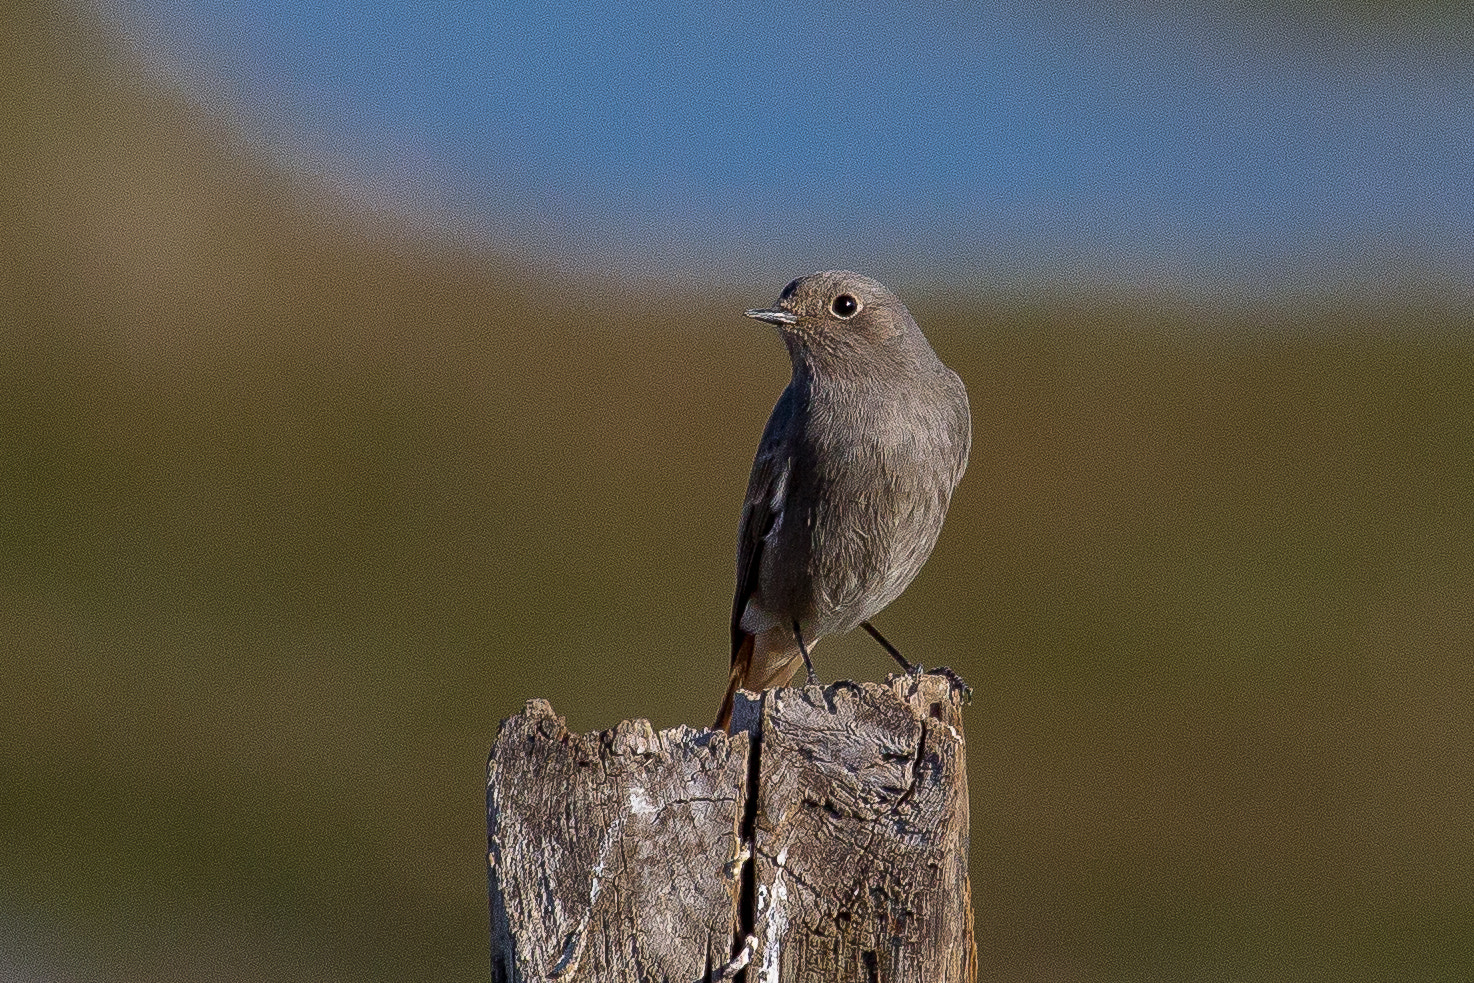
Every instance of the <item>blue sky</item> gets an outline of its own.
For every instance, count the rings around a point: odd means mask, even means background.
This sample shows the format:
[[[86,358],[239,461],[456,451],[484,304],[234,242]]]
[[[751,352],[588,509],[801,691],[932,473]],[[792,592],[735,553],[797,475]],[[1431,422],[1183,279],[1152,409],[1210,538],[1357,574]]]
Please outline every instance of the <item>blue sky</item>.
[[[1474,19],[1464,14],[1355,22],[1126,4],[1087,15],[1058,4],[760,5],[750,9],[643,3],[589,10],[568,3],[473,6],[119,0],[102,8],[143,54],[208,107],[238,120],[290,166],[311,172],[365,205],[411,216],[424,228],[568,262],[690,280],[784,279],[796,270],[838,265],[945,281],[955,277],[1006,288],[1168,285],[1210,294],[1280,289],[1317,294],[1387,276],[1469,297],[1474,285]]]

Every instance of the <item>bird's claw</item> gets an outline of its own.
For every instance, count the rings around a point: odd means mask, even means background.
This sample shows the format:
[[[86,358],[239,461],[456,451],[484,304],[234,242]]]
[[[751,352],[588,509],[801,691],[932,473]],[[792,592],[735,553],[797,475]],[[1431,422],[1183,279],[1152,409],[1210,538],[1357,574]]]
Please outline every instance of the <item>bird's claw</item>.
[[[939,675],[947,679],[951,685],[953,690],[960,693],[964,705],[970,704],[973,696],[973,690],[957,672],[946,666],[938,666],[928,671],[932,674]]]

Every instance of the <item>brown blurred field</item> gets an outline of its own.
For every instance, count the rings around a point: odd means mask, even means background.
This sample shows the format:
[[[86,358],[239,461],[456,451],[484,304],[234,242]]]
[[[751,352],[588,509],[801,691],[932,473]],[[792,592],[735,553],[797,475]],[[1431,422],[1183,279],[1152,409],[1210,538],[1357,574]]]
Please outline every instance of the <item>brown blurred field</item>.
[[[557,275],[530,261],[417,243],[280,174],[216,120],[144,81],[86,24],[19,4],[0,39],[0,825],[0,974],[22,979],[390,980],[487,978],[482,767],[498,721],[531,696],[548,697],[578,730],[645,715],[661,726],[708,721],[721,689],[736,512],[756,436],[788,369],[779,343],[736,315],[780,284],[716,283],[709,292],[623,288],[594,276]],[[971,389],[977,432],[972,468],[933,563],[882,623],[905,652],[962,670],[979,694],[969,714],[974,879],[985,978],[1004,981],[1469,980],[1474,926],[1474,335],[1454,311],[1391,296],[1370,309],[1191,310],[1169,302],[1009,303],[934,293],[911,305]],[[889,660],[861,637],[820,649],[824,674],[881,678]]]

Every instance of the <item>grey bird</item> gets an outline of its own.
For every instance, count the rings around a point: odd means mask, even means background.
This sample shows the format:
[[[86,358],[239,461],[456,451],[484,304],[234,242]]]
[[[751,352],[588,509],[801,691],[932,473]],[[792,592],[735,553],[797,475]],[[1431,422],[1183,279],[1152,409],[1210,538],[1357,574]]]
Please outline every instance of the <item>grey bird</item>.
[[[908,671],[916,670],[869,622],[915,578],[936,544],[954,490],[966,468],[971,440],[971,419],[965,387],[957,375],[942,363],[901,301],[879,282],[850,271],[826,271],[795,280],[782,291],[775,308],[748,310],[745,315],[776,326],[792,361],[792,378],[771,412],[755,456],[739,524],[736,587],[731,618],[730,683],[713,727],[728,728],[737,689],[756,691],[786,684],[802,663],[816,683],[809,651],[821,638],[863,627]]]

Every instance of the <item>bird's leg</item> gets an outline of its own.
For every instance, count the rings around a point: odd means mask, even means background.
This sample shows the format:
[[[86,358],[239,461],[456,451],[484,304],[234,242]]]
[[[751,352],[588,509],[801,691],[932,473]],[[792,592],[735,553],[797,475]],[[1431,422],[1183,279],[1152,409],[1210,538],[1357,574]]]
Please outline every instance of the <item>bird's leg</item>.
[[[906,673],[914,676],[922,674],[923,668],[920,664],[913,664],[903,657],[899,651],[868,621],[863,621],[861,625],[900,665]]]
[[[924,671],[922,665],[910,663],[867,620],[861,626],[896,659],[909,675],[918,676]],[[965,703],[970,703],[972,696],[972,689],[955,671],[948,667],[942,666],[930,670],[934,674],[941,675],[962,693]]]
[[[804,640],[799,622],[795,619],[793,626],[795,637],[806,668],[808,685],[819,685],[819,680],[813,666],[807,646]]]

